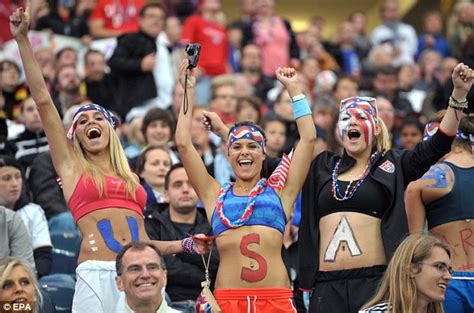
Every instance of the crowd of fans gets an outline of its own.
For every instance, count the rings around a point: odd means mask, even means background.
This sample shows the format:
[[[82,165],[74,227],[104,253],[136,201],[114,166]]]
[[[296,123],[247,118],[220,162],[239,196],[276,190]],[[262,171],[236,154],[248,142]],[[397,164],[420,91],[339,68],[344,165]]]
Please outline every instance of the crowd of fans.
[[[78,38],[87,47],[94,39],[117,38],[116,48],[108,58],[103,51],[90,49],[84,55],[83,68],[78,66],[78,51],[67,47],[57,51],[52,47],[35,50],[34,54],[66,131],[72,126],[74,114],[82,104],[96,103],[111,111],[121,121],[116,130],[131,169],[138,175],[147,195],[144,226],[150,239],[164,241],[183,240],[191,234],[213,234],[205,212],[184,170],[174,139],[176,124],[186,91],[178,81],[180,64],[184,56],[184,46],[188,43],[200,43],[201,53],[196,73],[195,102],[192,112],[190,139],[210,175],[220,184],[237,179],[228,160],[227,143],[203,125],[203,116],[210,120],[219,117],[228,128],[239,121],[250,121],[261,126],[266,134],[266,156],[278,159],[291,151],[300,139],[292,108],[292,99],[274,73],[279,66],[291,66],[298,71],[299,86],[310,105],[317,135],[313,158],[325,151],[343,154],[343,147],[336,129],[341,101],[349,97],[368,96],[376,99],[378,115],[386,125],[389,136],[388,148],[412,149],[423,140],[423,133],[434,113],[447,108],[453,89],[451,75],[458,62],[474,68],[474,3],[462,0],[454,6],[449,31],[445,27],[448,18],[437,11],[426,12],[423,17],[423,29],[417,33],[412,26],[401,21],[396,0],[385,0],[380,8],[380,24],[369,34],[365,13],[357,11],[340,23],[337,32],[327,39],[322,36],[326,21],[322,16],[310,16],[307,29],[296,33],[292,30],[291,21],[276,13],[275,0],[240,0],[240,19],[227,21],[220,0],[177,1],[115,0],[52,1],[31,1],[30,26],[32,30]],[[35,269],[39,279],[53,275],[54,249],[50,234],[78,232],[62,191],[63,183],[56,172],[41,118],[28,86],[22,79],[24,70],[17,59],[1,59],[0,64],[0,203],[0,231],[2,238],[12,238],[10,244],[0,243],[0,256],[17,256]],[[194,312],[206,269],[199,255],[179,253],[164,257],[167,271],[166,292],[170,307],[187,312]],[[284,236],[282,251],[291,282],[298,312],[305,312],[308,307],[304,294],[299,291],[297,251],[302,202],[298,199]],[[12,38],[8,16],[24,4],[22,0],[0,1],[0,47]],[[208,264],[211,282],[216,278],[219,255],[214,252]],[[474,107],[474,92],[471,88],[467,96],[469,111]],[[467,245],[470,250],[474,245],[471,240]]]

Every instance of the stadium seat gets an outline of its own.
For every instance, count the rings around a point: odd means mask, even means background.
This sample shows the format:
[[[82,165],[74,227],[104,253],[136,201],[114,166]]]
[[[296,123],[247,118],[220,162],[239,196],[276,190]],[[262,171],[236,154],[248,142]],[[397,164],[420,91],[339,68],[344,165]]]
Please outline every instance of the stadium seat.
[[[72,275],[66,274],[53,274],[42,277],[39,282],[42,291],[46,291],[54,305],[57,313],[62,312],[67,313],[71,312],[73,299],[75,288],[75,280]]]
[[[75,275],[75,271],[77,266],[77,261],[80,249],[81,240],[81,236],[79,232],[58,232],[54,231],[50,233],[51,239],[53,246],[53,261],[51,274],[56,274],[61,273]]]

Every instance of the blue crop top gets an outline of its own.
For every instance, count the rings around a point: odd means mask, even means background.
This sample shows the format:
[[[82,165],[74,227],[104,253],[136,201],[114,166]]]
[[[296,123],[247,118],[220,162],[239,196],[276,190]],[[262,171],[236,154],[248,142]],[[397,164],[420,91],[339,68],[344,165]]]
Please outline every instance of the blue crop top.
[[[271,187],[266,187],[262,193],[258,195],[255,204],[252,214],[244,226],[258,225],[267,226],[275,229],[279,231],[283,234],[286,226],[287,220],[279,197]],[[248,196],[238,196],[233,194],[233,188],[232,186],[224,197],[223,206],[223,214],[231,221],[236,221],[241,217],[246,208]],[[215,208],[211,219],[211,223],[214,235],[218,235],[229,229],[221,221]]]
[[[461,168],[449,162],[443,161],[442,163],[450,167],[453,172],[455,177],[455,181],[451,191],[443,197],[431,203],[426,206],[426,217],[428,224],[428,230],[436,226],[450,222],[463,219],[474,219],[474,211],[472,210],[474,203],[474,192],[469,192],[469,188],[474,180],[474,167],[468,168]]]

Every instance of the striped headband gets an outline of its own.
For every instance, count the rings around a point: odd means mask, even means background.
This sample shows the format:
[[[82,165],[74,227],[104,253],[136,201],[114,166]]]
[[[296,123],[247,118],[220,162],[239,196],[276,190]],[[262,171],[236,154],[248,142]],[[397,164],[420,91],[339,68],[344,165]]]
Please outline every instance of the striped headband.
[[[265,146],[264,137],[262,133],[255,127],[250,125],[245,125],[237,127],[229,134],[227,147],[229,150],[229,148],[232,144],[238,140],[243,139],[247,139],[255,141],[261,147],[264,152],[265,150]]]
[[[82,106],[75,112],[75,113],[73,117],[72,123],[67,133],[67,139],[72,140],[74,136],[77,125],[78,120],[83,113],[89,111],[94,110],[100,112],[111,125],[115,130],[119,124],[119,119],[115,116],[109,111],[103,107],[97,104],[87,104]]]
[[[371,97],[352,97],[344,99],[340,102],[340,112],[344,110],[347,110],[352,108],[361,109],[368,113],[369,114],[374,118],[375,123],[377,123],[378,113],[377,107],[376,104],[376,99]]]
[[[423,139],[424,141],[430,138],[438,131],[440,123],[438,122],[430,122],[426,124],[423,135]],[[455,135],[455,139],[471,140],[470,141],[470,142],[474,142],[474,134],[470,133],[465,133],[463,132],[459,129],[458,128]]]

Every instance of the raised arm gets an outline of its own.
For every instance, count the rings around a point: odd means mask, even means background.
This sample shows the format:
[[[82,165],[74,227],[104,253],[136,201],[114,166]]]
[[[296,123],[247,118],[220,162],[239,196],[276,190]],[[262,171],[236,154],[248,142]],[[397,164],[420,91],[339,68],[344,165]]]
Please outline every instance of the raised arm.
[[[449,103],[447,111],[440,124],[440,129],[447,134],[451,135],[455,135],[462,117],[462,113],[460,107],[464,106],[467,107],[467,102],[466,97],[472,86],[474,79],[474,71],[462,63],[459,63],[454,69],[452,75],[452,79],[454,87]]]
[[[314,147],[316,140],[316,132],[309,105],[300,88],[297,75],[296,70],[292,68],[278,68],[276,71],[276,77],[285,87],[293,101],[293,114],[296,121],[300,139],[293,154],[286,183],[281,195],[282,203],[287,217],[289,217],[294,203],[302,187],[311,164]]]
[[[18,8],[10,17],[10,29],[18,45],[23,65],[25,72],[26,80],[32,96],[37,106],[49,144],[54,165],[59,175],[62,176],[66,170],[70,171],[74,168],[72,165],[72,149],[67,141],[61,119],[48,91],[40,68],[36,61],[28,36],[28,31],[30,16],[29,12],[31,5],[29,0],[25,12],[22,8]]]
[[[184,89],[185,85],[185,74],[188,73],[187,84],[187,99],[185,93],[185,100],[188,104],[183,106],[180,111],[177,124],[175,139],[179,154],[190,180],[200,199],[204,205],[208,219],[211,218],[220,187],[218,183],[213,177],[209,175],[201,158],[191,141],[191,130],[192,113],[194,101],[195,73],[195,69],[188,69],[188,60],[184,60],[180,66],[180,72],[179,79]]]

